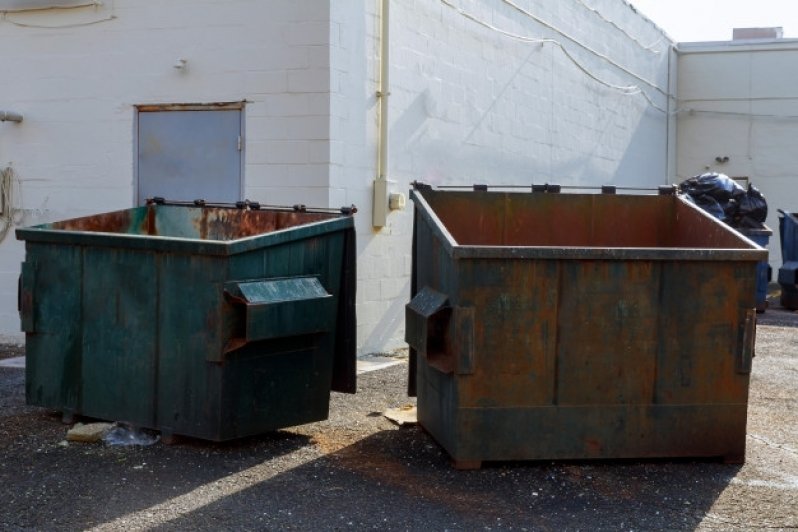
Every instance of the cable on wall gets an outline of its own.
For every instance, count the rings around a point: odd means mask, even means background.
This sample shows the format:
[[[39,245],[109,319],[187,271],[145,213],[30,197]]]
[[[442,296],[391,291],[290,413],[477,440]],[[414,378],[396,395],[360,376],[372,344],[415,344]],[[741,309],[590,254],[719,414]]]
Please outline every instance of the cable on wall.
[[[31,12],[53,10],[68,10],[77,9],[85,7],[100,7],[104,2],[97,0],[75,4],[57,4],[35,7],[21,7],[0,9],[0,12],[5,13],[16,13]]]
[[[699,114],[706,115],[728,116],[761,119],[777,119],[789,120],[798,119],[798,115],[787,115],[765,114],[761,114],[745,112],[723,111],[702,110],[690,108],[682,108],[677,111],[682,114],[693,115]]]
[[[105,4],[101,1],[96,1],[73,5],[58,5],[46,7],[28,8],[21,8],[10,10],[0,10],[0,20],[19,27],[41,29],[62,29],[88,26],[113,20],[117,18],[115,14],[115,0],[111,0],[110,14],[106,17],[94,20],[83,22],[58,25],[44,25],[25,23],[14,20],[9,18],[8,14],[28,13],[52,10],[71,10],[89,7],[93,7],[97,10]]]
[[[608,18],[600,11],[584,2],[584,0],[575,0],[586,9],[592,12],[607,23],[614,27],[645,50],[655,54],[659,54],[663,52],[655,47],[662,43],[664,37],[660,37],[657,41],[649,45],[646,45],[612,20]]]
[[[548,38],[536,38],[519,35],[499,28],[469,13],[447,0],[440,0],[443,4],[457,12],[462,16],[486,28],[518,41],[540,45],[549,44],[556,46],[581,72],[598,83],[611,89],[616,90],[628,95],[641,95],[653,109],[666,114],[674,114],[677,112],[669,112],[656,104],[646,92],[636,85],[617,85],[602,79],[593,73],[572,55],[560,41]],[[598,56],[605,59],[625,72],[629,73],[637,79],[643,79],[616,64],[597,52],[593,52]],[[669,95],[649,82],[642,80],[653,86],[665,96]],[[501,1],[513,4],[508,0]],[[575,40],[569,36],[569,40]],[[589,50],[587,46],[581,45]]]
[[[666,91],[660,88],[657,84],[646,79],[616,62],[610,58],[587,45],[575,37],[521,7],[511,0],[500,0],[505,4],[513,8],[513,9],[564,37],[578,46],[622,71],[666,96],[669,96]]]

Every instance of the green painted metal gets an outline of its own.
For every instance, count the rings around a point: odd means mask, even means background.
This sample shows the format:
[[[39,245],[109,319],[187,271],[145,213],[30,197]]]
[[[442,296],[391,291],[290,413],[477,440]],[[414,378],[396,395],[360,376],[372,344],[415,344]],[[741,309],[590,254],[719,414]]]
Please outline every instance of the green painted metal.
[[[450,453],[459,467],[474,467],[483,461],[514,460],[718,456],[730,461],[743,461],[749,376],[755,335],[755,286],[757,262],[766,258],[768,252],[676,196],[645,196],[438,191],[427,189],[412,192],[415,205],[412,299],[406,310],[406,338],[411,347],[410,393],[418,393],[418,421]]]
[[[317,278],[293,278],[237,283],[227,283],[224,293],[233,301],[244,305],[245,313],[245,333],[243,337],[246,343],[283,337],[328,332],[334,324],[334,298],[326,291]],[[230,347],[235,348],[235,340]]]
[[[64,411],[66,418],[77,414],[103,419],[124,421],[164,432],[213,440],[226,440],[327,418],[330,389],[355,393],[355,345],[351,336],[354,329],[355,265],[354,228],[351,216],[330,213],[150,205],[142,207],[17,230],[18,238],[26,241],[26,259],[22,267],[19,300],[22,327],[26,334],[26,391],[28,403]]]

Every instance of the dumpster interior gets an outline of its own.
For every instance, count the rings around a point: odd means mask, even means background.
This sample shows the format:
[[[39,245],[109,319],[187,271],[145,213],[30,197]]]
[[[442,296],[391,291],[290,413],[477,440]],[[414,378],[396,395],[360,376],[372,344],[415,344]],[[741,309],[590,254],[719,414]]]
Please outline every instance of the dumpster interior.
[[[540,194],[501,192],[448,192],[441,194],[429,191],[424,193],[424,198],[458,244],[469,246],[505,246],[605,248],[660,248],[749,249],[753,247],[730,231],[721,223],[692,205],[673,196],[645,196],[578,194]]]
[[[165,205],[149,205],[141,207],[78,218],[47,224],[39,227],[46,229],[155,236],[222,241],[229,241],[272,232],[339,217],[341,213],[311,212],[292,210],[254,210],[218,207],[196,207]]]

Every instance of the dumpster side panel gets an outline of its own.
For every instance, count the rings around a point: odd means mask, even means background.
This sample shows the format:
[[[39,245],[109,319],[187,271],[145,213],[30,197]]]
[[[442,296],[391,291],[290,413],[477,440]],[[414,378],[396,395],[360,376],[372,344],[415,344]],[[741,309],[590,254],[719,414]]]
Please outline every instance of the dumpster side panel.
[[[738,369],[744,320],[754,307],[750,290],[753,263],[726,264],[717,269],[715,263],[667,263],[637,261],[460,261],[460,292],[452,297],[460,305],[474,304],[477,314],[475,368],[473,375],[434,374],[434,386],[419,394],[421,424],[437,428],[431,431],[458,462],[518,459],[643,457],[652,456],[723,456],[734,462],[744,457],[748,375]],[[683,313],[685,299],[699,297],[693,310]],[[433,416],[440,416],[452,424],[445,426]]]
[[[554,403],[555,389],[555,352],[557,344],[557,315],[559,276],[559,264],[555,261],[489,260],[457,260],[460,291],[452,296],[458,307],[474,308],[474,374],[459,376],[459,402],[463,407],[528,406]],[[455,344],[453,348],[459,351],[468,346]]]
[[[157,371],[158,393],[157,427],[167,434],[186,434],[203,438],[218,440],[222,433],[222,417],[220,409],[221,382],[224,369],[223,364],[216,363],[223,349],[221,331],[224,324],[221,311],[223,285],[227,269],[224,258],[173,253],[158,254],[157,296],[158,312],[158,366]]]
[[[312,276],[317,279],[333,299],[316,310],[331,314],[324,322],[330,324],[329,330],[322,332],[312,332],[251,343],[226,355],[223,362],[225,374],[222,393],[224,403],[222,410],[230,413],[222,421],[222,432],[226,438],[255,433],[270,429],[327,419],[329,406],[329,393],[332,380],[333,356],[337,330],[335,315],[340,307],[346,231],[336,231],[233,256],[227,276],[232,279],[268,279]],[[235,311],[227,305],[226,313]],[[297,324],[297,331],[302,329],[301,324]]]
[[[658,354],[656,390],[654,401],[661,404],[747,404],[749,375],[737,371],[737,361],[744,346],[743,327],[746,315],[755,307],[755,277],[756,263],[730,263],[674,262],[663,265],[662,296],[660,323],[660,350]]]
[[[114,248],[83,248],[83,281],[79,284],[82,288],[83,310],[82,414],[94,417],[128,422],[143,426],[153,426],[155,415],[157,364],[157,318],[156,267],[154,254]]]
[[[422,351],[416,355],[416,383],[418,421],[446,449],[454,449],[459,439],[457,431],[459,415],[457,381],[453,375],[433,366]],[[457,282],[453,263],[438,235],[417,210],[415,216],[416,256],[425,258],[413,263],[418,290],[428,287],[442,294],[456,293]],[[450,350],[446,355],[454,357],[454,350]]]
[[[650,402],[653,394],[657,347],[657,323],[659,312],[659,266],[649,261],[561,261],[562,274],[557,326],[558,337],[555,404],[570,405],[597,404],[640,404]]]
[[[344,233],[344,239],[342,261],[342,269],[340,277],[339,299],[336,320],[336,331],[332,386],[332,390],[343,393],[356,393],[357,385],[357,328],[356,305],[357,273],[357,258],[356,235],[354,228],[349,228]]]
[[[260,433],[269,430],[327,419],[329,404],[330,353],[319,349],[320,335],[304,335],[299,338],[286,338],[253,343],[227,355],[222,392],[223,401],[222,410],[229,414],[222,421],[224,439]]]
[[[30,330],[26,329],[26,400],[28,404],[63,410],[67,415],[78,410],[80,406],[80,375],[82,363],[81,350],[81,296],[82,262],[81,247],[28,243],[26,247],[26,269],[21,284],[22,290],[29,291],[32,299],[29,311],[31,315]]]

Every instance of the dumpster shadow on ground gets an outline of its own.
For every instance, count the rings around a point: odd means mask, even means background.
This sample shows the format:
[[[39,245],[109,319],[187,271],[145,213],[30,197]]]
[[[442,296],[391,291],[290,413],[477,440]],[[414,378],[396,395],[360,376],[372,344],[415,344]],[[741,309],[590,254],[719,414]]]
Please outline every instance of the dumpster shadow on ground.
[[[0,432],[0,485],[7,486],[0,504],[0,529],[127,529],[147,527],[145,511],[156,514],[167,500],[180,513],[200,506],[209,500],[208,485],[222,493],[230,493],[247,484],[229,482],[230,478],[249,478],[252,471],[288,456],[300,454],[309,446],[308,436],[281,431],[224,443],[212,443],[186,439],[173,446],[158,444],[147,447],[110,446],[99,443],[67,443],[62,441],[68,427],[60,423],[60,414],[38,408],[3,417]]]
[[[445,529],[472,529],[498,526],[531,529],[596,528],[694,529],[741,468],[709,461],[534,462],[489,464],[479,471],[455,471],[441,448],[418,427],[380,431],[357,442],[242,489],[162,523],[160,529],[179,530],[201,526],[211,528],[266,527],[324,528]],[[332,440],[327,432],[314,436],[313,442],[323,450]]]

